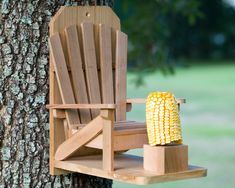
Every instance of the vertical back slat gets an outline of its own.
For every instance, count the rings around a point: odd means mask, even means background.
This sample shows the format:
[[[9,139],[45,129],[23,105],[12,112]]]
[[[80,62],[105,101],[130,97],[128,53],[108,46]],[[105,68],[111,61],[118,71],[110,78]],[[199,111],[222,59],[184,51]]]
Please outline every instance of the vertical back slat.
[[[86,77],[88,91],[90,104],[91,103],[101,103],[101,98],[100,91],[98,74],[97,70],[97,66],[96,55],[94,37],[93,24],[91,23],[82,23],[81,26],[82,32],[84,60],[85,65]],[[91,110],[92,114],[92,118],[96,117],[99,113],[99,110]]]
[[[50,37],[50,44],[52,55],[54,59],[54,63],[55,71],[59,88],[60,91],[63,104],[75,104],[75,100],[72,88],[65,59],[61,42],[60,37],[58,33],[57,33]],[[69,128],[71,129],[75,126],[72,126],[80,123],[80,121],[77,110],[66,110],[66,116],[68,123]]]
[[[78,33],[76,25],[73,25],[66,28],[65,31],[66,36],[67,40],[67,44],[68,52],[70,63],[72,78],[74,91],[76,102],[81,104],[87,104],[89,103],[88,99],[88,95],[87,93],[85,79],[83,70],[82,65],[81,53],[80,48],[78,36]],[[91,119],[90,109],[82,109],[80,111],[79,109],[80,115],[80,119],[82,123],[88,123]]]
[[[102,88],[101,77],[100,62],[100,51],[99,36],[99,24],[95,24],[93,25],[94,35],[94,40],[95,46],[96,56],[98,76],[100,91],[101,99],[101,103],[102,101]]]
[[[115,82],[116,77],[114,76],[116,76],[116,72],[115,67],[116,69],[116,62],[115,64],[116,58],[116,29],[112,28],[111,27],[111,32],[112,48],[112,65],[113,71],[112,69],[113,75],[113,85],[114,101],[116,101],[116,89],[115,85],[116,81]],[[116,115],[116,113],[114,114]],[[116,116],[115,117],[116,120]]]
[[[116,31],[116,65],[115,86],[116,88],[115,92],[117,109],[116,110],[116,121],[121,121],[126,120],[126,84],[127,64],[127,35],[123,33],[120,31]]]
[[[108,103],[113,104],[114,102],[114,97],[113,82],[112,63],[112,52],[111,33],[111,28],[101,24],[100,26],[99,24],[99,42],[100,48],[99,46],[100,52],[100,59],[101,79],[101,84],[102,98],[102,102],[104,103]]]

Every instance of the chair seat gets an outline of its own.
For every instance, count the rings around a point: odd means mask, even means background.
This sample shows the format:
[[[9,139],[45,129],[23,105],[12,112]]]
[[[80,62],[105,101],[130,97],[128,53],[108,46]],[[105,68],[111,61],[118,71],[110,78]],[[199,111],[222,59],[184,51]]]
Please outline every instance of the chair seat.
[[[142,148],[144,144],[148,144],[147,136],[146,123],[131,121],[124,121],[120,122],[115,122],[114,127],[114,151],[122,151],[131,149]],[[103,135],[101,134],[87,144],[85,145],[88,147],[100,149],[103,149]]]
[[[144,122],[128,121],[122,121],[120,122],[115,122],[114,127],[114,133],[115,137],[117,135],[134,134],[146,134],[146,123]]]

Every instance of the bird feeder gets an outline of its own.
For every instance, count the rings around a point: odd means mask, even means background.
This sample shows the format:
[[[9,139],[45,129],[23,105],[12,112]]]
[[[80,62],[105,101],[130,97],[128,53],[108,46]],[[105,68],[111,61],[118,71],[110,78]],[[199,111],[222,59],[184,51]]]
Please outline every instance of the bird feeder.
[[[153,126],[147,127],[145,122],[130,121],[126,120],[126,113],[130,111],[134,103],[146,103],[145,99],[126,99],[127,51],[127,35],[120,30],[120,21],[111,8],[104,6],[72,6],[70,7],[61,7],[50,22],[50,35],[49,39],[50,49],[50,103],[47,107],[50,112],[50,172],[53,176],[75,172],[141,185],[206,176],[207,171],[205,168],[191,165],[185,163],[176,167],[172,166],[172,161],[187,161],[187,147],[183,145],[160,145],[164,144],[176,144],[181,142],[181,134],[172,135],[181,129],[178,124],[172,130],[167,128],[166,122],[163,128],[169,131],[168,137],[157,139],[157,120],[148,117],[147,121],[152,121]],[[165,103],[163,111],[166,115],[168,103],[173,105],[173,110],[169,112],[169,120],[178,123],[178,119],[171,119],[171,115],[175,115],[176,106],[183,101],[178,99],[173,102],[171,97]],[[125,151],[144,147],[144,157],[126,154]],[[151,163],[152,159],[157,166],[162,165],[161,170],[151,169],[143,163]],[[159,156],[159,152],[161,157],[157,162],[154,156]],[[147,130],[154,128],[154,135]],[[147,104],[153,104],[148,98]],[[151,140],[149,145],[147,134]],[[160,104],[159,110],[163,109]]]

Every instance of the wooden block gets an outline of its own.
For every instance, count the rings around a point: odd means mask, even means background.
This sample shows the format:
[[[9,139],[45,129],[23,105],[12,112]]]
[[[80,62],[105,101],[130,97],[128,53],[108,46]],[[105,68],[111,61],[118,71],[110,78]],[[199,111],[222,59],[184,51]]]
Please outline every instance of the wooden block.
[[[53,114],[53,117],[56,118],[61,119],[65,119],[66,118],[65,111],[66,110],[54,109],[52,110]]]
[[[144,169],[148,171],[151,171],[159,175],[163,175],[164,174],[177,172],[184,171],[188,170],[188,146],[186,145],[163,146],[156,146],[144,145]]]

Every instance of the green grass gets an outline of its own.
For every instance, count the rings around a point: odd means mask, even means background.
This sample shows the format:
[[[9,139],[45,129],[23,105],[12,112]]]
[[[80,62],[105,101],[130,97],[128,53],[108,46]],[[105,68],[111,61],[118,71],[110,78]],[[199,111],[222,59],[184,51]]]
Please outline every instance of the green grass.
[[[214,188],[218,187],[231,188],[235,188],[235,65],[221,62],[221,64],[211,65],[202,64],[186,69],[177,69],[175,76],[171,76],[165,77],[160,74],[152,74],[145,77],[146,85],[136,88],[132,81],[135,75],[131,74],[128,75],[128,98],[142,97],[146,98],[149,92],[154,91],[171,91],[179,98],[187,98],[187,103],[181,107],[181,116],[182,122],[184,143],[189,145],[189,160],[191,164],[199,165],[208,168],[208,176],[204,178],[188,180],[157,184],[150,185],[145,187],[151,188],[155,187],[168,188],[172,187],[177,188],[196,188],[200,187],[207,188]],[[132,112],[128,113],[128,119],[132,119],[141,121],[145,120],[145,105],[134,105]],[[137,188],[142,187],[134,185],[121,183],[115,181],[113,187],[116,188]],[[133,154],[142,155],[142,149],[128,151]]]

